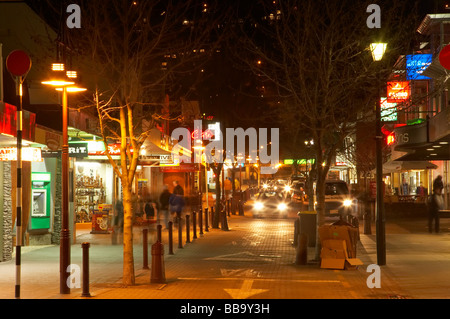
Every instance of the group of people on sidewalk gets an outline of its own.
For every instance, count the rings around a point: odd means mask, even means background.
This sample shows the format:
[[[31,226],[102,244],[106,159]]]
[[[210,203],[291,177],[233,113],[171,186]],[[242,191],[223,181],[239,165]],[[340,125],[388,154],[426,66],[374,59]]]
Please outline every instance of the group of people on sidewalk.
[[[147,220],[152,219],[156,216],[159,219],[164,219],[164,224],[167,229],[171,213],[176,217],[175,222],[181,218],[181,214],[185,205],[184,192],[183,188],[179,185],[178,181],[173,181],[174,190],[170,194],[169,187],[166,183],[163,187],[163,190],[159,196],[157,201],[153,200],[148,196],[144,199],[143,211],[138,212],[137,206],[133,205],[134,215]],[[123,231],[123,205],[121,201],[117,201],[115,207],[116,212],[113,224],[120,229],[119,230]]]
[[[444,208],[444,201],[442,191],[444,187],[441,174],[433,181],[433,193],[429,196],[427,200],[428,220],[428,229],[431,234],[433,230],[433,220],[434,222],[434,231],[439,234],[440,228],[440,224],[439,211]]]

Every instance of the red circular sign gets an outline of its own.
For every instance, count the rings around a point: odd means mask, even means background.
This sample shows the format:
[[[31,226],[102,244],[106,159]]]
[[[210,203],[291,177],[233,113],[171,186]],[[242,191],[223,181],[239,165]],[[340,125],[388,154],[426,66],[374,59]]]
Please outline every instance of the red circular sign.
[[[443,68],[450,70],[450,45],[447,45],[440,51],[439,56],[439,61]]]
[[[31,67],[31,60],[27,54],[23,51],[19,50],[13,50],[8,56],[6,60],[6,66],[9,72],[14,76],[23,76],[27,74]]]

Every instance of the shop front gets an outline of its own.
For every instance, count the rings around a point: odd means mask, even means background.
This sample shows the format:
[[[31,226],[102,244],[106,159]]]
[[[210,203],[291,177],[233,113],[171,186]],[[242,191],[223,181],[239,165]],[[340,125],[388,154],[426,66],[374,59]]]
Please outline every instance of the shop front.
[[[91,233],[109,233],[112,225],[114,214],[113,208],[116,200],[120,198],[120,183],[118,178],[116,178],[113,168],[106,156],[103,142],[94,140],[90,141],[75,141],[69,142],[69,151],[72,155],[74,159],[74,172],[73,176],[75,221],[77,230],[90,229]],[[116,160],[118,156],[116,148],[113,144],[108,151]]]
[[[448,146],[448,124],[436,122],[441,118],[437,116],[431,120],[425,121],[417,121],[417,124],[399,126],[394,129],[392,148],[392,154],[394,154],[388,162],[383,165],[386,187],[386,196],[385,200],[387,207],[387,212],[406,211],[413,212],[417,215],[426,215],[426,208],[425,204],[427,196],[431,194],[434,179],[439,175],[443,176],[444,182],[448,184],[448,165],[450,154]],[[448,190],[444,190],[444,200],[448,195]],[[448,198],[445,204],[448,210]]]

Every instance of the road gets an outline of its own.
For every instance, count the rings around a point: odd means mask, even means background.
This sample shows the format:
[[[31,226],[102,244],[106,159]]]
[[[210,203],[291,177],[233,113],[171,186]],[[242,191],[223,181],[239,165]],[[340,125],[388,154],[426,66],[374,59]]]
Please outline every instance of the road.
[[[127,290],[127,298],[136,299],[144,298],[161,299],[282,299],[365,298],[373,292],[365,286],[367,275],[364,271],[330,270],[320,269],[316,263],[311,262],[307,265],[295,265],[295,249],[292,245],[294,226],[294,219],[254,219],[249,216],[231,216],[229,231],[214,230],[185,245],[183,249],[177,249],[175,255],[165,256],[165,272],[167,284],[149,284],[149,271],[139,271],[137,275],[137,286]],[[96,293],[99,299],[117,298],[117,290],[107,290]],[[314,248],[309,248],[308,259],[314,259]],[[101,288],[100,284],[93,287]]]

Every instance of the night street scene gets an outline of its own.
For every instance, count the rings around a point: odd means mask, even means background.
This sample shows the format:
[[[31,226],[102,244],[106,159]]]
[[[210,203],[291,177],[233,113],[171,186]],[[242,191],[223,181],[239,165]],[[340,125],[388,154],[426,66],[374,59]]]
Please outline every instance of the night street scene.
[[[114,300],[138,302],[133,309],[162,309],[167,318],[204,317],[275,317],[306,314],[308,305],[317,311],[330,301],[330,315],[352,310],[359,300],[397,304],[450,298],[450,54],[450,1],[390,1],[192,0],[61,0],[0,1],[0,300],[51,300],[92,303]],[[108,305],[108,313],[114,314],[114,305]]]

